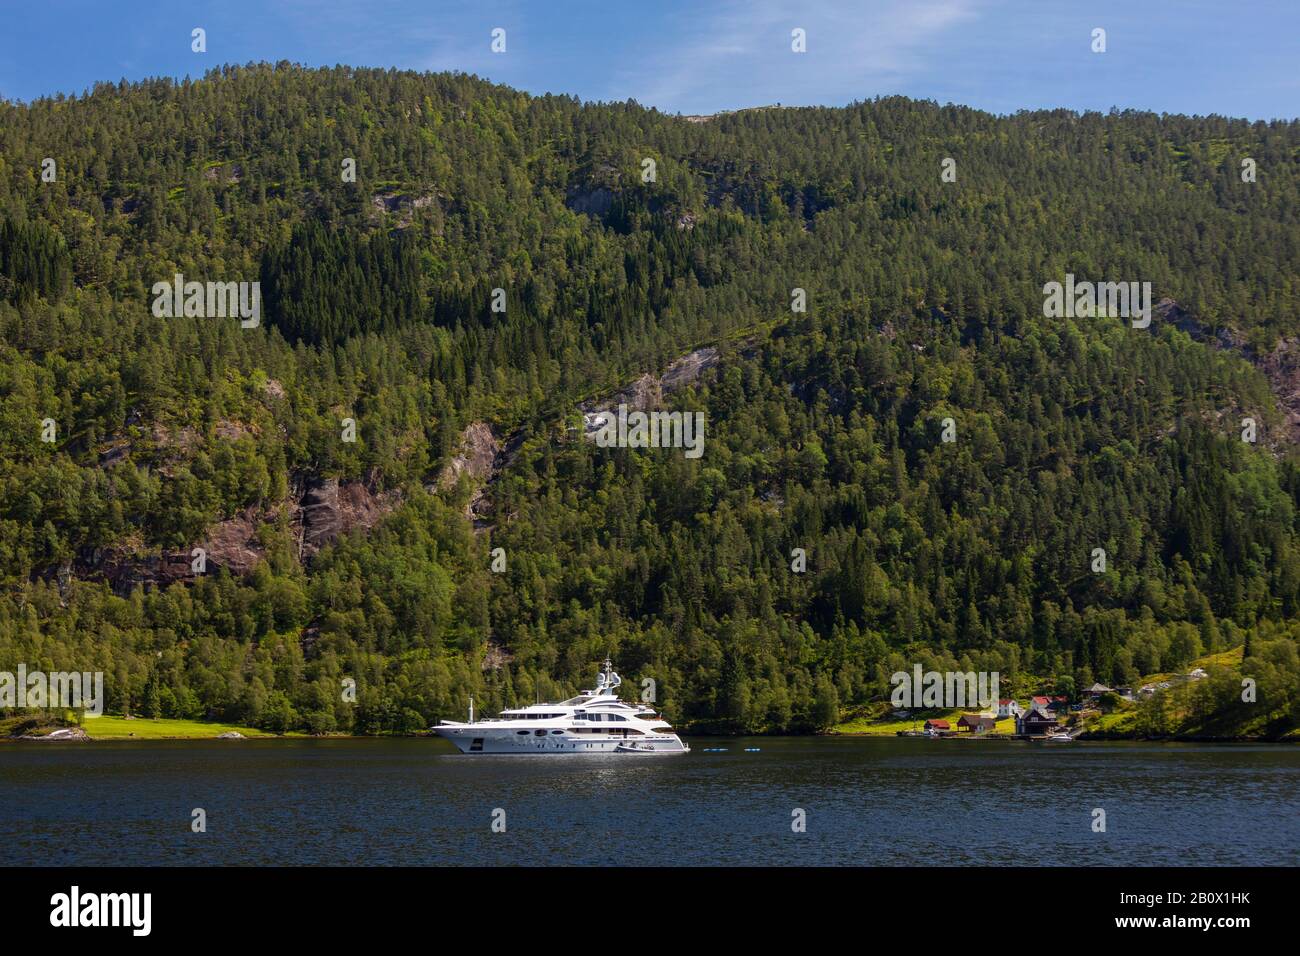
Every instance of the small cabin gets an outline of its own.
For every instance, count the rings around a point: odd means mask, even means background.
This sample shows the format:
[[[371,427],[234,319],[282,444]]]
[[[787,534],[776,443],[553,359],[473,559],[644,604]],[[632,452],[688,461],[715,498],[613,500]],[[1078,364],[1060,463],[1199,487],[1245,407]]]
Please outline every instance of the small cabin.
[[[993,730],[996,726],[996,722],[993,718],[977,714],[965,714],[957,720],[958,730],[976,733],[983,733]]]
[[[926,721],[923,726],[926,733],[951,733],[951,724],[945,719],[931,719]]]

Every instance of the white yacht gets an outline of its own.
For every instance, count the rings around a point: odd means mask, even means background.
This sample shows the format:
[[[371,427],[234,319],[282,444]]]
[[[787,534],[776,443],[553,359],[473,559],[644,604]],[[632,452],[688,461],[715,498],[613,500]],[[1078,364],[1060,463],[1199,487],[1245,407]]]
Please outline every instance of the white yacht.
[[[556,704],[540,704],[502,712],[498,718],[474,721],[472,703],[468,722],[441,721],[432,731],[451,741],[463,753],[519,754],[524,753],[584,753],[663,754],[684,753],[690,750],[652,707],[622,702],[615,693],[622,681],[606,659],[594,689]]]

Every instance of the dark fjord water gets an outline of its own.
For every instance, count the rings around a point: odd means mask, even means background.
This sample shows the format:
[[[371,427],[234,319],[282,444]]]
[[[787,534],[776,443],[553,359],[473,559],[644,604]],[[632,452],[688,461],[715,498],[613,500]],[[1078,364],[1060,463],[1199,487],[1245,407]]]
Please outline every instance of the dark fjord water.
[[[0,833],[7,865],[394,864],[602,864],[901,865],[952,864],[1171,865],[1300,864],[1300,748],[1292,746],[1113,743],[1038,745],[1010,742],[840,738],[690,739],[694,752],[680,757],[456,755],[443,741],[424,739],[138,742],[11,744],[0,747]],[[191,811],[206,810],[207,833],[191,833]],[[1107,833],[1092,832],[1092,810],[1106,810]],[[794,808],[806,811],[807,832],[791,832]],[[491,832],[495,808],[506,813],[506,833]]]

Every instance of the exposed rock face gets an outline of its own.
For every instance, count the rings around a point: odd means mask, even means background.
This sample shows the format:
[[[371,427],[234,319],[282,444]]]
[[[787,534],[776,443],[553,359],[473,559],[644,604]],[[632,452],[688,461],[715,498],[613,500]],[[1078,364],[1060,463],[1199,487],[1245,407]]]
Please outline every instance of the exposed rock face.
[[[491,526],[489,519],[493,503],[487,495],[489,486],[513,459],[522,443],[522,435],[516,434],[500,444],[486,422],[477,421],[470,424],[461,435],[460,452],[444,466],[435,482],[426,489],[431,492],[445,491],[455,487],[462,475],[468,476],[476,486],[465,509],[465,515],[472,523],[476,533],[486,532]]]
[[[164,457],[178,458],[191,456],[201,445],[201,439],[197,431],[192,427],[171,428],[156,422],[151,425],[151,439]]]
[[[483,481],[491,476],[496,458],[500,451],[500,446],[486,422],[478,421],[470,424],[461,435],[461,451],[444,466],[437,479],[437,490],[444,490],[454,487],[462,474],[467,474],[476,481]]]
[[[137,586],[151,587],[164,586],[192,576],[190,557],[183,553],[169,553],[158,555],[141,555],[123,548],[95,549],[79,556],[75,566],[79,576],[106,580],[117,595],[127,595]]]
[[[1258,368],[1269,381],[1279,407],[1284,415],[1286,440],[1293,444],[1300,444],[1300,338],[1292,337],[1282,339],[1272,351],[1261,355],[1232,330],[1225,326],[1212,330],[1172,299],[1164,297],[1154,307],[1154,311],[1161,320],[1173,324],[1197,341],[1206,343],[1213,348],[1236,351]]]
[[[663,392],[659,379],[649,373],[645,373],[637,378],[629,387],[616,395],[610,401],[611,408],[616,408],[620,405],[626,404],[631,409],[645,411],[653,409],[662,404]]]
[[[1198,341],[1209,342],[1217,347],[1227,349],[1242,349],[1244,344],[1231,329],[1223,326],[1216,330],[1211,330],[1171,298],[1164,297],[1152,307],[1155,314],[1162,322],[1172,324]]]
[[[494,672],[513,661],[513,655],[503,646],[489,639],[485,651],[481,667],[482,671],[490,671]]]
[[[400,493],[394,490],[377,495],[367,482],[347,481],[340,483],[337,478],[312,481],[303,497],[298,509],[297,520],[300,524],[301,556],[307,558],[317,553],[322,547],[355,528],[367,530],[374,526],[400,502]]]
[[[253,431],[243,423],[229,419],[224,419],[216,423],[214,430],[216,437],[224,440],[234,442]]]
[[[142,455],[144,461],[155,460],[158,473],[171,477],[174,464],[186,460],[206,444],[198,431],[193,426],[171,427],[155,422],[150,426],[148,439],[143,442],[117,434],[111,437],[98,448],[98,467],[107,469]],[[234,442],[247,435],[259,434],[258,428],[233,419],[221,419],[214,427],[214,437],[225,441]],[[272,384],[279,397],[283,397],[284,391],[280,383],[270,380],[265,387],[268,395],[272,395]],[[126,422],[126,426],[138,424],[139,415],[134,413]],[[73,443],[68,448],[75,453],[87,451]],[[155,446],[152,455],[148,446],[150,441]]]
[[[1279,405],[1285,415],[1287,436],[1292,443],[1300,443],[1300,339],[1292,337],[1282,340],[1275,349],[1258,360],[1256,364],[1268,378]]]
[[[308,488],[301,501],[299,515],[302,527],[301,534],[303,553],[314,553],[341,534],[343,530],[343,525],[339,500],[339,482],[332,478],[315,482]]]
[[[164,552],[160,554],[141,554],[124,546],[105,549],[98,549],[79,555],[76,566],[79,575],[106,580],[117,594],[128,594],[137,586],[156,587],[194,578],[192,549]],[[211,574],[223,568],[237,577],[249,573],[264,556],[264,550],[255,536],[259,523],[272,517],[251,507],[235,517],[217,523],[209,528],[206,537],[194,545],[205,550],[205,573]]]
[[[646,373],[641,375],[626,388],[610,397],[590,400],[579,406],[588,416],[589,429],[594,416],[607,416],[614,414],[619,405],[627,405],[630,411],[648,411],[662,406],[664,396],[695,382],[706,371],[716,366],[720,360],[720,352],[712,346],[693,351],[672,362],[659,377]]]
[[[310,479],[300,497],[261,508],[251,508],[209,527],[204,537],[190,548],[161,553],[142,553],[139,543],[81,553],[68,571],[82,577],[106,580],[118,594],[128,594],[137,586],[154,587],[194,579],[192,547],[204,548],[207,574],[223,569],[236,576],[247,575],[266,555],[258,536],[259,528],[283,516],[285,507],[299,539],[299,557],[306,562],[328,544],[354,529],[370,530],[402,501],[400,491],[377,492],[377,478],[372,474],[364,480]],[[476,485],[465,513],[478,533],[490,528],[490,485],[513,458],[523,441],[521,433],[499,442],[486,422],[476,421],[464,429],[458,454],[445,465],[428,491],[445,491],[454,487],[464,474]],[[582,407],[588,410],[616,408],[620,403],[644,412],[661,406],[665,395],[693,383],[721,361],[718,349],[709,346],[692,352],[672,362],[660,377],[646,372],[610,399],[589,402]],[[168,462],[182,460],[201,444],[198,433],[191,427],[171,429],[155,424],[150,434],[162,457],[158,471],[166,476]],[[110,467],[130,457],[130,443],[115,442],[101,454],[100,467]],[[250,431],[247,425],[224,419],[214,429],[220,438],[235,440]],[[284,397],[282,384],[269,379],[264,387],[269,397]]]
[[[99,452],[98,465],[102,468],[110,468],[126,460],[129,456],[131,449],[130,441],[120,440]]]
[[[218,523],[209,529],[208,536],[201,545],[207,553],[208,573],[224,567],[237,576],[249,573],[264,555],[256,537],[259,516],[255,509],[248,509],[242,515]]]
[[[236,731],[228,731],[217,735],[216,739],[246,739],[244,735]]]
[[[250,508],[233,517],[213,524],[194,546],[205,549],[205,573],[212,574],[223,569],[235,576],[247,575],[265,556],[265,549],[258,539],[259,528],[276,520],[287,506],[300,542],[299,557],[306,561],[327,544],[355,528],[371,529],[401,502],[400,491],[375,492],[373,478],[366,481],[312,480],[300,500],[284,502],[266,509]],[[157,587],[194,579],[192,548],[147,555],[127,546],[87,551],[79,555],[74,565],[78,576],[106,580],[117,594],[126,595],[138,586]]]
[[[371,197],[372,217],[380,220],[387,214],[396,214],[398,218],[395,225],[397,229],[407,228],[414,220],[415,211],[428,207],[437,200],[433,194],[414,196],[398,193],[392,194],[376,194]]]
[[[720,355],[715,347],[707,347],[692,352],[670,364],[661,378],[661,385],[664,392],[668,393],[692,383],[704,372],[714,367],[719,363]]]

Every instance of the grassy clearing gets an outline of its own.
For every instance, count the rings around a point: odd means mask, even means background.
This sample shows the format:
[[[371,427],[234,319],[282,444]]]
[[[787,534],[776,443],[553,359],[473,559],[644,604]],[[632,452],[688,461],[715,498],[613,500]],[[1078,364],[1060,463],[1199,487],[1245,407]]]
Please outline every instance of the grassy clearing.
[[[276,736],[266,731],[239,725],[195,720],[132,718],[105,715],[98,717],[86,717],[80,725],[94,739],[181,739],[212,738],[229,731],[235,731],[247,737],[271,737]]]
[[[1091,718],[1086,722],[1086,729],[1090,732],[1127,734],[1136,732],[1136,710],[1131,707],[1117,710],[1110,713]]]
[[[1142,685],[1172,680],[1181,674],[1185,674],[1196,668],[1208,668],[1212,666],[1226,667],[1232,669],[1239,669],[1242,662],[1244,648],[1240,646],[1229,650],[1206,656],[1197,659],[1177,672],[1173,672],[1148,675],[1141,678],[1134,687],[1135,692]]]
[[[877,706],[860,713],[832,728],[832,733],[850,735],[873,736],[892,736],[901,731],[922,730],[926,719],[946,719],[956,733],[965,733],[957,730],[957,721],[963,714],[973,712],[968,709],[940,709],[914,710],[909,718],[901,720],[893,717],[892,709]],[[1014,718],[1006,718],[998,721],[994,732],[1012,734],[1016,731]]]

